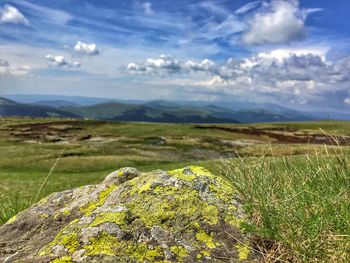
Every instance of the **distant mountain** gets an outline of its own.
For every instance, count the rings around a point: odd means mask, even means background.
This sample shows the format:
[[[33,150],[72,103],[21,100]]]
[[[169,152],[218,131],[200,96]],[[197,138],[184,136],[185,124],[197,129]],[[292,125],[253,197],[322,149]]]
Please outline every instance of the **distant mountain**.
[[[316,120],[316,117],[307,115],[299,112],[290,110],[283,113],[278,113],[263,109],[241,110],[232,110],[215,105],[193,106],[182,103],[163,101],[153,101],[142,104],[128,104],[116,102],[109,102],[90,106],[70,108],[64,108],[64,110],[71,112],[83,117],[109,120],[126,121],[164,122],[212,123],[241,123],[260,122],[293,121],[301,121]]]
[[[44,101],[48,107],[53,105],[47,105],[48,102],[59,101],[63,101],[67,103],[72,103],[80,106],[84,106],[97,104],[106,102],[111,101],[111,99],[105,98],[84,97],[82,96],[75,96],[53,95],[8,95],[4,96],[5,98],[21,103],[32,104],[34,104],[41,101]]]
[[[257,109],[253,110],[245,110],[237,111],[233,114],[238,121],[247,123],[260,122],[274,122],[305,121],[309,121],[318,120],[318,118],[317,117],[298,112],[288,112],[280,113],[268,110],[262,109]]]
[[[15,102],[5,98],[0,97],[0,106],[7,105],[15,105],[16,103]]]
[[[65,110],[81,116],[85,118],[92,118],[108,120],[123,121],[133,121],[156,122],[185,123],[235,123],[239,122],[229,116],[229,112],[226,117],[216,113],[205,109],[192,107],[193,108],[176,106],[174,105],[170,106],[161,104],[146,103],[145,105],[133,104],[126,104],[115,102],[106,103],[89,106],[74,108],[65,108]]]
[[[350,120],[350,113],[334,112],[309,112],[308,114],[313,116],[317,116],[319,119],[326,120]]]
[[[162,122],[187,123],[242,123],[265,122],[302,121],[306,121],[319,120],[316,114],[302,112],[272,104],[262,104],[247,102],[234,102],[230,103],[226,102],[184,101],[166,101],[162,100],[150,101],[126,101],[97,98],[61,96],[37,95],[13,95],[2,98],[3,104],[16,104],[11,107],[7,106],[2,106],[0,115],[39,116],[58,116],[91,118],[104,120],[125,121]],[[8,99],[11,97],[16,97],[27,103],[17,103]],[[29,102],[36,104],[27,104]]]
[[[168,103],[167,101],[155,101],[145,104],[148,106],[154,108],[161,108],[172,109],[181,108],[186,111],[191,110],[199,110],[203,112],[207,112],[208,115],[213,115],[220,118],[229,119],[233,119],[238,122],[244,123],[259,122],[267,122],[290,121],[306,121],[315,120],[319,119],[315,116],[296,111],[291,109],[272,104],[270,105],[266,104],[248,103],[250,107],[242,105],[244,104],[239,102],[237,106],[235,103],[211,102],[172,102]]]
[[[2,98],[0,96],[0,116],[19,116],[42,117],[68,117],[75,118],[79,117],[79,116],[73,113],[46,106],[33,105],[29,104],[18,103],[8,99]]]
[[[37,101],[32,104],[47,106],[56,108],[71,107],[78,107],[82,105],[68,101],[62,100],[43,100],[41,101]]]

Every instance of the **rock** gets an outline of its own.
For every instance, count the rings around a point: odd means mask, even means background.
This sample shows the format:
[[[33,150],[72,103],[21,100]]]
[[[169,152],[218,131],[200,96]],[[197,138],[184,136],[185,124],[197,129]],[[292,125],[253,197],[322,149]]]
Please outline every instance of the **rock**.
[[[19,214],[0,228],[0,262],[50,262],[54,263],[75,262],[228,262],[255,261],[256,257],[249,247],[249,237],[241,231],[245,220],[234,189],[225,179],[213,175],[202,167],[190,167],[166,172],[158,170],[150,173],[141,173],[133,168],[124,168],[110,174],[101,184],[81,187],[73,190],[52,194],[35,205]]]

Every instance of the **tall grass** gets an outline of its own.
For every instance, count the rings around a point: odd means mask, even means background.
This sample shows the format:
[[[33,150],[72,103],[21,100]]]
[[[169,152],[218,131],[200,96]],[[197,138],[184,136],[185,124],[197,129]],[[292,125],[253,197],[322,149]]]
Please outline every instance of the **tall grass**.
[[[246,226],[247,230],[257,236],[256,244],[265,254],[267,262],[277,258],[284,262],[350,262],[350,163],[349,157],[344,151],[336,155],[320,156],[319,155],[298,157],[279,157],[271,158],[263,157],[251,159],[241,159],[228,163],[226,171],[226,176],[234,185],[239,192],[243,205],[252,222]]]
[[[64,154],[65,148],[64,148],[55,161],[51,168],[38,190],[35,198],[23,196],[20,191],[15,192],[11,193],[6,193],[5,198],[1,198],[0,209],[0,225],[5,223],[14,216],[25,209],[32,205],[38,201],[40,196],[50,177],[55,169],[63,154]]]
[[[0,210],[0,226],[5,223],[11,218],[20,212],[28,207],[32,204],[31,200],[27,198],[25,198],[18,192],[14,193],[7,193],[6,197],[2,198],[1,197]]]

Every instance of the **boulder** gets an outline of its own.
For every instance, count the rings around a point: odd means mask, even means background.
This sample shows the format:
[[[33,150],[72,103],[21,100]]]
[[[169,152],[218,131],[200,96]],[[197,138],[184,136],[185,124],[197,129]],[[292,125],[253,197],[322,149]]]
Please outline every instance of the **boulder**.
[[[75,262],[227,262],[254,261],[255,256],[249,247],[249,236],[242,231],[245,221],[235,190],[224,178],[213,175],[204,168],[193,166],[167,172],[159,170],[143,174],[132,168],[124,168],[111,173],[101,184],[85,186],[75,189],[52,194],[10,220],[0,228],[0,262],[50,262],[54,263]]]

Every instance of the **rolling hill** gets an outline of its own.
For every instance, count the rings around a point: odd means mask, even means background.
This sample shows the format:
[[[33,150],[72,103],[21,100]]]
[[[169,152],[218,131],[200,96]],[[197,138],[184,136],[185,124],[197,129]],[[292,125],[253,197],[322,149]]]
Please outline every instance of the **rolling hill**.
[[[51,107],[45,106],[36,105],[20,103],[15,102],[11,100],[0,97],[0,116],[20,116],[43,117],[68,117],[75,118],[79,117],[79,116],[71,112],[69,112]]]
[[[295,111],[275,112],[264,109],[240,110],[234,110],[221,107],[214,105],[192,106],[184,104],[180,105],[174,102],[160,101],[155,101],[142,104],[129,104],[117,102],[110,102],[89,106],[64,108],[65,111],[72,112],[84,118],[92,118],[108,120],[123,121],[167,122],[178,123],[239,123],[262,122],[291,121],[304,121],[318,119],[314,117]]]
[[[21,116],[48,117],[52,116],[59,117],[87,118],[117,121],[129,121],[181,123],[243,123],[266,122],[301,121],[308,121],[320,119],[314,115],[301,112],[279,106],[274,104],[270,105],[249,103],[245,105],[241,103],[200,102],[182,101],[125,101],[113,100],[75,97],[61,97],[54,98],[38,96],[42,99],[47,99],[35,101],[35,97],[23,97],[21,101],[25,98],[30,98],[31,104],[25,103],[21,103],[5,98],[1,98],[0,103],[0,116]],[[85,103],[79,105],[77,101]],[[89,104],[94,101],[99,103]]]
[[[229,113],[225,116],[203,108],[171,106],[152,105],[126,104],[115,102],[107,102],[105,103],[89,106],[74,108],[64,108],[65,110],[81,116],[85,118],[90,118],[119,121],[132,121],[155,122],[188,123],[238,123]]]

